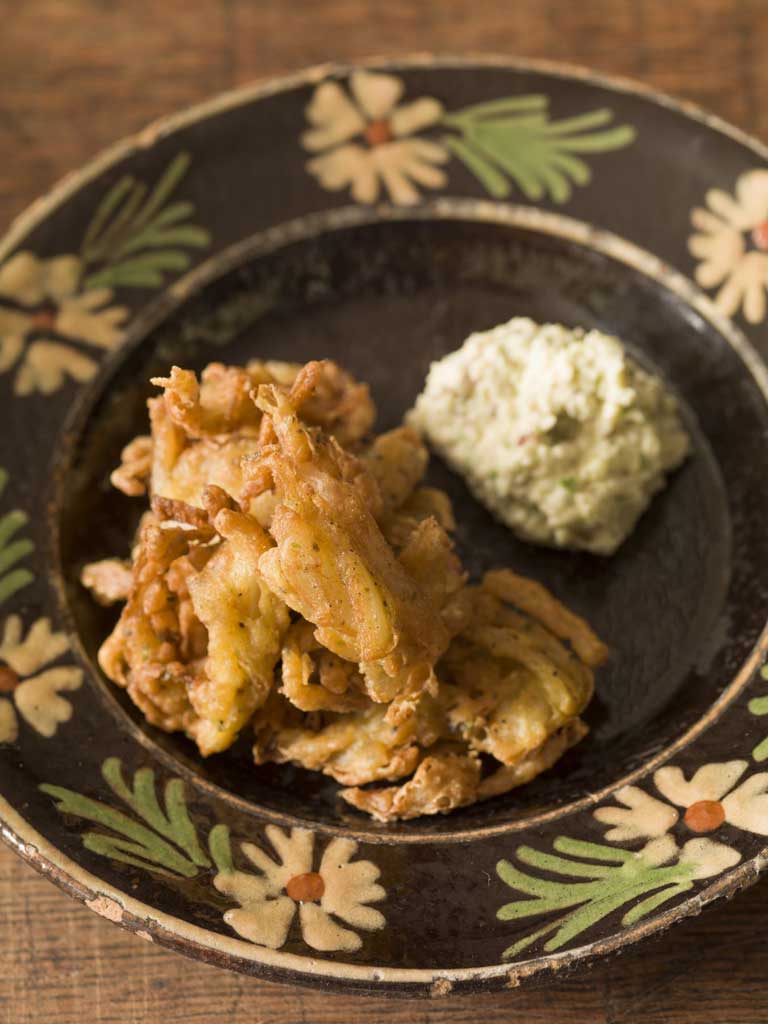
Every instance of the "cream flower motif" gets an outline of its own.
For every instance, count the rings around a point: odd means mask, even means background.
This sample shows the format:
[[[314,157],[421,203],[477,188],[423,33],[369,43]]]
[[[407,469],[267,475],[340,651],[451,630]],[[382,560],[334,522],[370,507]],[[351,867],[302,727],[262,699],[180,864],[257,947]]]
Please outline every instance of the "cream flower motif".
[[[49,618],[37,619],[24,638],[21,620],[18,615],[11,615],[5,622],[0,650],[0,690],[11,695],[0,699],[0,743],[12,743],[18,738],[18,714],[43,737],[50,738],[55,734],[60,724],[69,720],[72,715],[72,705],[61,693],[76,690],[82,685],[83,671],[73,666],[55,666],[46,668],[69,649],[69,643],[64,633],[52,631]]]
[[[243,843],[240,848],[260,874],[236,870],[219,872],[213,880],[216,888],[239,903],[241,907],[225,912],[224,919],[238,934],[252,942],[278,950],[286,942],[291,924],[297,912],[304,941],[315,950],[353,952],[361,947],[362,941],[357,932],[338,924],[337,918],[355,928],[370,931],[382,928],[386,920],[379,910],[367,905],[385,898],[385,890],[377,882],[380,870],[369,860],[352,861],[358,847],[353,839],[333,838],[324,850],[317,871],[313,870],[314,854],[314,833],[297,827],[288,834],[276,826],[268,825],[265,832],[278,858],[273,858],[255,844]]]
[[[606,838],[615,842],[622,842],[644,838],[655,838],[664,836],[677,821],[679,816],[677,810],[651,796],[636,786],[624,786],[616,792],[615,798],[624,807],[601,807],[594,812],[595,819],[604,824],[609,824],[613,826],[606,834]]]
[[[411,206],[419,200],[419,187],[440,188],[446,183],[446,177],[439,165],[450,159],[445,149],[433,141],[411,136],[438,122],[443,114],[442,104],[433,97],[422,97],[408,103],[400,103],[404,90],[403,81],[392,75],[360,70],[350,76],[348,93],[338,82],[326,81],[317,87],[306,109],[306,117],[312,127],[302,136],[302,144],[308,151],[321,154],[308,162],[307,169],[325,189],[336,191],[350,186],[354,200],[361,203],[372,203],[378,200],[382,184],[394,203]]]
[[[768,835],[768,773],[758,773],[739,783],[749,764],[745,760],[703,765],[688,781],[679,767],[665,765],[654,773],[654,784],[667,803],[634,786],[626,786],[616,792],[615,798],[621,806],[600,807],[593,813],[596,820],[611,827],[606,833],[606,839],[616,842],[645,839],[650,841],[641,852],[655,863],[664,863],[678,852],[680,860],[694,864],[694,878],[708,877],[738,863],[742,855],[730,846],[710,839],[700,838],[688,840],[679,852],[668,831],[680,820],[679,808],[683,810],[682,820],[689,830],[700,835],[715,831],[724,823],[755,834]]]
[[[22,397],[37,391],[44,394],[50,394],[59,389],[68,375],[78,382],[83,382],[91,378],[95,373],[96,365],[92,359],[63,344],[49,341],[36,341],[30,345],[16,378],[15,392]]]
[[[36,390],[48,394],[60,387],[67,375],[81,382],[94,375],[96,368],[95,361],[59,339],[73,339],[104,350],[114,349],[122,340],[121,326],[127,315],[126,308],[108,306],[113,296],[110,289],[82,290],[83,262],[73,254],[42,260],[29,251],[20,251],[0,267],[0,372],[8,372],[23,357],[15,383],[16,394],[25,395]]]
[[[719,288],[714,302],[722,312],[732,317],[740,308],[748,322],[758,324],[766,317],[768,282],[768,170],[754,170],[742,174],[736,184],[735,197],[719,189],[711,189],[706,196],[707,208],[694,208],[690,219],[697,232],[690,237],[688,247],[691,254],[700,261],[695,274],[697,282],[704,288]]]
[[[672,836],[665,835],[653,839],[638,853],[639,857],[654,866],[661,866],[677,858],[678,862],[690,866],[694,881],[714,876],[740,862],[741,855],[730,846],[703,837],[689,840],[680,848]]]

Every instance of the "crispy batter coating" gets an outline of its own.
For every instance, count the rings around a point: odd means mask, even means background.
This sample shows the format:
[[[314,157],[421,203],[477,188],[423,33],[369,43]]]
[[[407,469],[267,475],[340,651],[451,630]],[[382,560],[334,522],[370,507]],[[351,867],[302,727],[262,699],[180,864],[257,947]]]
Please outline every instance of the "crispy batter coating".
[[[259,450],[258,437],[233,435],[224,443],[215,443],[205,440],[188,443],[183,431],[170,419],[162,399],[151,399],[149,403],[154,440],[151,485],[152,494],[178,500],[194,505],[201,505],[203,488],[208,484],[215,484],[234,497],[239,497],[243,490],[242,457]]]
[[[339,444],[346,447],[359,441],[369,433],[376,416],[376,410],[367,385],[356,381],[353,377],[331,360],[325,360],[320,364],[320,370],[306,397],[299,402],[302,420],[309,425],[319,427],[334,437]],[[302,368],[296,364],[293,384]]]
[[[585,620],[568,609],[560,602],[541,584],[536,581],[520,576],[509,569],[494,570],[486,574],[483,585],[486,590],[503,600],[515,605],[532,618],[538,621],[557,637],[569,641],[573,649],[585,664],[594,668],[604,663],[608,656],[608,648],[599,639]]]
[[[583,711],[592,695],[594,675],[555,636],[536,623],[507,608],[489,592],[480,590],[470,624],[456,637],[440,665],[441,695],[451,725],[472,750],[489,754],[504,765],[514,765],[543,745],[547,739]]]
[[[425,695],[417,712],[394,726],[386,720],[386,706],[369,702],[364,710],[338,715],[324,715],[319,723],[293,724],[275,729],[267,750],[261,742],[258,757],[280,763],[289,761],[308,769],[321,771],[348,786],[364,785],[369,782],[402,778],[414,770],[421,757],[421,749],[434,743],[447,729],[443,712],[434,700]]]
[[[178,367],[153,381],[165,390],[149,402],[152,437],[139,436],[125,448],[112,482],[126,494],[151,493],[130,564],[109,558],[85,567],[80,578],[101,603],[126,602],[118,623],[98,654],[101,666],[157,727],[190,735],[204,755],[226,750],[247,723],[253,728],[255,762],[289,763],[328,775],[347,787],[339,794],[349,804],[384,822],[442,813],[509,791],[547,770],[587,731],[579,717],[593,691],[593,670],[608,652],[583,619],[566,609],[541,585],[507,570],[490,571],[479,586],[471,586],[449,536],[456,525],[448,495],[421,485],[429,455],[417,434],[405,426],[368,440],[375,413],[368,389],[332,362],[298,364],[257,361],[243,368],[211,363],[200,376]]]
[[[175,526],[155,518],[142,525],[134,566],[133,586],[119,621],[99,653],[100,666],[113,681],[127,688],[129,695],[153,724],[168,731],[182,730],[195,740],[204,756],[227,748],[269,693],[283,635],[290,623],[287,608],[265,585],[258,572],[258,558],[271,541],[252,518],[231,528],[231,518],[247,518],[227,508],[218,512],[215,522],[220,541],[210,524],[203,519],[206,513],[163,498],[155,501],[158,514],[169,513]]]
[[[193,610],[209,634],[205,671],[192,693],[192,703],[202,719],[195,737],[203,753],[212,753],[229,747],[255,710],[265,702],[273,684],[274,669],[280,654],[282,639],[290,623],[288,608],[265,584],[258,567],[259,558],[272,542],[256,521],[238,512],[223,508],[215,517],[216,530],[224,538],[202,571],[190,578],[188,584]]]
[[[401,514],[409,516],[420,522],[430,516],[434,517],[440,525],[448,534],[456,531],[456,523],[450,499],[446,493],[438,489],[429,487],[416,488],[397,511]]]
[[[424,475],[428,461],[428,452],[419,435],[410,427],[402,426],[376,437],[362,458],[368,471],[377,483],[382,501],[382,514],[385,516],[400,508],[412,494]]]
[[[503,765],[494,772],[481,780],[478,786],[477,799],[484,800],[502,794],[527,783],[543,772],[549,770],[562,756],[571,747],[582,740],[589,731],[586,725],[577,717],[570,721],[557,732],[550,736],[540,747],[524,756],[520,761],[513,765]]]
[[[575,719],[552,736],[537,750],[530,753],[514,766],[503,765],[486,777],[481,778],[481,764],[477,755],[458,744],[441,743],[431,750],[419,764],[412,778],[399,786],[343,789],[339,795],[350,804],[383,822],[411,819],[428,814],[447,813],[457,808],[500,795],[525,784],[555,764],[566,750],[582,739],[588,730],[579,719]]]
[[[133,584],[125,607],[112,633],[102,645],[98,657],[101,668],[111,680],[127,689],[129,695],[151,724],[168,731],[182,730],[193,738],[200,720],[190,701],[189,690],[199,672],[206,641],[191,610],[186,582],[194,567],[190,560],[189,539],[181,529],[162,530],[153,517],[145,517],[140,532],[133,567]],[[210,554],[205,548],[195,551],[195,558],[199,563]]]
[[[238,500],[243,498],[244,484],[241,468],[242,457],[258,452],[263,445],[262,414],[251,398],[253,390],[263,384],[292,385],[301,370],[299,364],[252,361],[246,369],[213,363],[202,372],[200,384],[192,371],[173,367],[168,378],[153,378],[153,383],[164,388],[163,396],[149,400],[152,440],[147,451],[146,439],[137,439],[123,451],[123,464],[115,471],[126,493],[143,493],[133,481],[142,470],[142,487],[149,475],[144,464],[151,459],[151,493],[199,505],[203,488],[209,483],[217,484]],[[369,431],[376,414],[366,385],[360,384],[334,363],[327,360],[308,388],[295,396],[303,421],[330,431],[344,445],[359,440]],[[265,495],[258,501],[251,502],[248,509],[265,525],[269,520],[273,502]]]
[[[325,648],[316,640],[314,626],[302,619],[289,628],[284,641],[281,657],[282,666],[281,673],[282,685],[280,691],[295,707],[306,712],[326,711],[345,712],[364,708],[369,702],[363,693],[364,681],[355,663],[344,660]]]
[[[164,389],[163,402],[172,422],[181,429],[187,438],[199,439],[206,438],[214,440],[225,439],[233,433],[246,436],[258,436],[261,418],[250,397],[254,384],[251,375],[246,369],[211,362],[204,370],[199,384],[194,371],[172,367],[169,378],[157,377],[151,379],[151,383]]]
[[[481,772],[480,762],[476,754],[457,751],[446,745],[446,749],[429,753],[419,764],[412,778],[400,786],[367,789],[351,788],[342,790],[340,796],[350,804],[383,822],[410,819],[421,816],[448,812],[476,801]]]
[[[422,521],[430,517],[434,517],[446,533],[451,533],[457,528],[450,499],[443,491],[435,488],[420,487],[415,489],[399,507],[383,514],[379,517],[381,529],[389,543],[397,550],[405,546],[415,530]]]
[[[133,581],[133,576],[130,563],[116,558],[110,558],[91,563],[85,566],[81,572],[80,577],[81,582],[91,593],[94,598],[99,604],[107,606],[127,600]]]
[[[419,586],[430,602],[443,613],[466,583],[467,574],[464,570],[447,533],[434,517],[430,516],[419,523],[413,531],[407,543],[399,554],[399,561],[409,575]]]
[[[417,694],[433,683],[432,667],[449,640],[441,618],[417,583],[410,577],[379,530],[369,505],[350,468],[353,457],[343,452],[332,438],[312,434],[300,421],[290,395],[270,385],[259,388],[257,403],[274,425],[277,443],[247,465],[245,471],[259,475],[267,471],[279,500],[268,529],[277,544],[260,559],[260,568],[272,589],[316,628],[316,640],[341,657],[361,665],[368,694],[374,701],[388,702],[399,696]],[[317,375],[319,364],[307,364],[302,375]],[[301,374],[293,386],[301,385]]]
[[[152,466],[152,438],[147,435],[139,435],[122,449],[120,465],[110,474],[110,481],[114,487],[129,496],[139,496],[146,493]]]
[[[235,376],[216,373],[211,378],[210,367],[202,374],[203,382],[200,387],[193,373],[173,367],[169,378],[156,378],[154,382],[165,387],[164,394],[148,401],[152,433],[152,456],[151,489],[153,495],[179,500],[195,506],[201,505],[205,485],[215,484],[234,497],[239,497],[243,488],[241,458],[259,449],[260,416],[249,396],[252,385],[250,376],[240,369]]]
[[[468,620],[471,612],[471,605],[464,587],[467,577],[445,531],[432,516],[417,524],[407,543],[398,556],[401,564],[438,615],[443,628],[446,648],[451,637],[458,633]],[[437,680],[431,668],[429,680],[420,687],[413,684],[405,671],[391,679],[386,678],[379,667],[373,666],[365,673],[370,694],[375,683],[380,692],[391,693],[395,682],[398,691],[391,699],[388,720],[395,722],[412,713],[424,689],[437,693]],[[443,651],[436,651],[438,658]]]

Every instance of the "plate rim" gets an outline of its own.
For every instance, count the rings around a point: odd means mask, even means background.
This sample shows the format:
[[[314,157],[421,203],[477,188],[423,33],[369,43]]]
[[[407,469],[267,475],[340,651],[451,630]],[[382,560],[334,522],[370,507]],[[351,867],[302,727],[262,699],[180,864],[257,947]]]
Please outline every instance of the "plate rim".
[[[211,97],[154,119],[138,130],[101,149],[86,163],[65,173],[51,188],[29,204],[12,219],[8,228],[0,237],[0,261],[5,259],[19,239],[40,223],[80,188],[123,159],[136,152],[150,148],[159,140],[182,128],[219,113],[318,81],[329,76],[344,76],[357,69],[416,69],[422,67],[468,68],[481,67],[548,74],[567,80],[585,81],[615,92],[639,96],[706,126],[747,147],[768,163],[768,143],[694,102],[680,98],[630,77],[600,72],[581,64],[469,51],[465,53],[445,54],[417,51],[399,56],[376,55],[349,62],[343,61],[314,64],[295,72],[255,79],[240,86],[218,92]]]

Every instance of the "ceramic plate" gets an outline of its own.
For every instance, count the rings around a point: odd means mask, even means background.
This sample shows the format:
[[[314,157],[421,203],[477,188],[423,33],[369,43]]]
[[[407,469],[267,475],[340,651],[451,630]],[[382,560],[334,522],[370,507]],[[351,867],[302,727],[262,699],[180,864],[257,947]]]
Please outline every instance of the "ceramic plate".
[[[412,59],[357,68],[323,67],[290,79],[237,91],[154,125],[96,160],[22,215],[0,246],[0,502],[0,813],[4,837],[23,857],[93,909],[149,940],[245,973],[328,986],[421,995],[518,985],[623,948],[755,880],[764,864],[768,817],[768,684],[761,674],[768,614],[768,377],[759,353],[768,351],[768,153],[760,144],[709,116],[633,85],[574,70],[498,59]],[[142,504],[111,490],[107,478],[125,441],[144,429],[148,378],[175,362],[198,369],[211,360],[335,358],[372,386],[382,430],[398,423],[420,389],[430,361],[458,346],[467,334],[517,314],[616,332],[678,391],[696,449],[613,559],[547,551],[520,543],[470,498],[461,480],[433,459],[432,480],[449,491],[457,507],[461,555],[474,573],[509,564],[541,580],[592,622],[613,650],[587,714],[591,735],[547,774],[519,791],[444,817],[380,826],[343,804],[328,779],[287,767],[253,768],[247,742],[204,762],[187,740],[153,730],[97,669],[95,655],[116,614],[93,604],[77,582],[83,562],[127,549]],[[301,901],[292,879],[310,871],[324,881]]]

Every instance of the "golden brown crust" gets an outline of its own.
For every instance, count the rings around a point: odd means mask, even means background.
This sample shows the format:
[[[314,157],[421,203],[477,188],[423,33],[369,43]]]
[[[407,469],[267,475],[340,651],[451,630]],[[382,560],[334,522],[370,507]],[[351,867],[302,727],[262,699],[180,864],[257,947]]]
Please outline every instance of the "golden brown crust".
[[[132,585],[133,575],[130,562],[114,558],[110,558],[87,564],[81,571],[80,578],[82,585],[88,589],[99,604],[107,606],[127,600]]]
[[[440,665],[441,695],[451,725],[472,750],[491,755],[503,765],[515,765],[544,744],[546,740],[582,712],[592,695],[593,675],[556,637],[537,624],[521,616],[482,589],[474,594],[475,602],[471,620],[456,638]]]
[[[412,772],[419,761],[423,749],[432,745],[446,731],[445,720],[441,710],[435,702],[425,698],[415,713],[395,726],[387,721],[386,707],[369,702],[363,710],[342,714],[323,715],[319,721],[292,721],[290,725],[275,729],[268,750],[262,745],[262,757],[280,763],[289,761],[307,769],[321,771],[348,786],[362,785],[375,781],[400,779]]]
[[[101,601],[127,600],[120,619],[99,653],[101,667],[160,729],[185,731],[205,755],[225,750],[248,722],[253,727],[255,762],[286,762],[324,773],[348,787],[341,794],[347,802],[384,822],[443,812],[510,790],[549,768],[586,730],[578,717],[592,694],[593,670],[606,650],[587,625],[538,584],[503,569],[488,574],[480,586],[470,586],[449,536],[456,524],[447,494],[420,485],[428,461],[425,446],[409,427],[396,428],[363,446],[376,413],[367,388],[335,364],[325,361],[305,365],[255,361],[244,368],[210,364],[200,376],[178,367],[155,381],[165,392],[148,403],[153,436],[136,438],[125,450],[114,481],[126,493],[151,492],[151,510],[143,517],[131,566],[111,559],[84,568],[83,580]]]
[[[252,378],[246,369],[211,362],[204,370],[199,384],[194,372],[173,366],[168,378],[152,377],[151,383],[164,389],[163,402],[171,420],[190,439],[223,439],[235,432],[240,435],[258,436],[261,416],[251,400],[250,393],[254,386]]]
[[[265,586],[258,573],[258,559],[270,541],[258,525],[250,519],[246,528],[232,529],[228,518],[242,515],[226,508],[216,513],[216,532],[204,510],[159,501],[157,510],[171,512],[175,523],[192,520],[191,527],[160,525],[157,518],[146,521],[141,529],[134,566],[132,588],[118,624],[99,652],[99,663],[107,675],[126,690],[153,724],[168,731],[185,730],[205,755],[227,748],[269,693],[284,631],[289,623],[287,608]]]
[[[114,487],[129,496],[139,496],[146,493],[151,473],[152,461],[152,437],[145,435],[139,435],[122,449],[120,465],[111,473],[110,480]]]
[[[188,579],[188,587],[194,613],[207,631],[208,641],[204,672],[200,674],[190,698],[201,719],[195,738],[202,752],[208,754],[228,748],[257,708],[264,704],[273,686],[275,667],[279,658],[283,637],[290,623],[288,610],[282,601],[269,590],[259,571],[259,558],[271,543],[268,536],[255,520],[225,507],[215,515],[215,526],[222,540],[202,570]]]
[[[551,768],[569,748],[582,740],[588,733],[588,727],[577,717],[567,723],[557,732],[553,734],[537,749],[525,755],[523,759],[513,765],[502,765],[493,773],[481,780],[477,792],[477,799],[484,800],[500,795],[527,783],[543,772]]]
[[[594,668],[606,662],[609,652],[607,646],[599,639],[585,620],[568,609],[559,601],[539,582],[520,576],[508,568],[487,573],[483,582],[484,589],[498,597],[513,604],[532,618],[539,622],[557,637],[569,641],[575,652],[586,665]]]
[[[446,533],[452,533],[456,527],[451,502],[447,494],[435,488],[417,487],[399,507],[382,514],[379,521],[383,534],[396,551],[406,546],[412,535],[421,522],[430,517],[434,517]]]
[[[362,458],[366,469],[377,483],[382,501],[382,512],[384,516],[395,512],[409,499],[424,476],[428,461],[427,449],[417,433],[411,427],[403,426],[377,436]]]
[[[380,531],[359,480],[365,478],[362,467],[332,439],[313,434],[302,425],[289,395],[272,386],[260,387],[257,402],[274,424],[278,443],[246,466],[246,473],[269,474],[278,500],[269,528],[276,545],[261,558],[260,568],[271,587],[289,606],[315,625],[317,640],[340,657],[360,664],[370,698],[387,703],[401,694],[418,692],[428,686],[435,660],[447,645],[447,632],[426,595],[404,569]],[[317,372],[311,363],[301,373]]]
[[[471,753],[456,752],[449,750],[427,755],[420,763],[411,779],[399,786],[372,789],[350,788],[342,790],[340,794],[347,802],[383,822],[410,819],[424,815],[443,814],[476,801],[481,771],[479,759]]]
[[[375,421],[376,410],[367,385],[358,381],[330,359],[316,364],[320,369],[307,392],[296,397],[302,420],[309,425],[319,427],[334,437],[341,446],[348,446],[359,441],[367,435]]]
[[[190,655],[197,646],[195,634],[197,623],[184,607],[189,601],[185,581],[192,567],[183,561],[188,552],[188,543],[179,530],[162,530],[151,517],[142,524],[133,567],[133,583],[127,603],[111,636],[103,643],[98,656],[100,666],[110,679],[126,688],[131,698],[152,724],[167,731],[182,730],[193,736],[198,719],[190,701],[188,692],[197,668]]]
[[[353,662],[343,660],[322,646],[315,638],[313,625],[302,619],[292,625],[286,634],[281,655],[281,693],[297,708],[305,712],[327,711],[346,712],[361,709],[369,703],[363,692],[364,680],[357,667]]]

